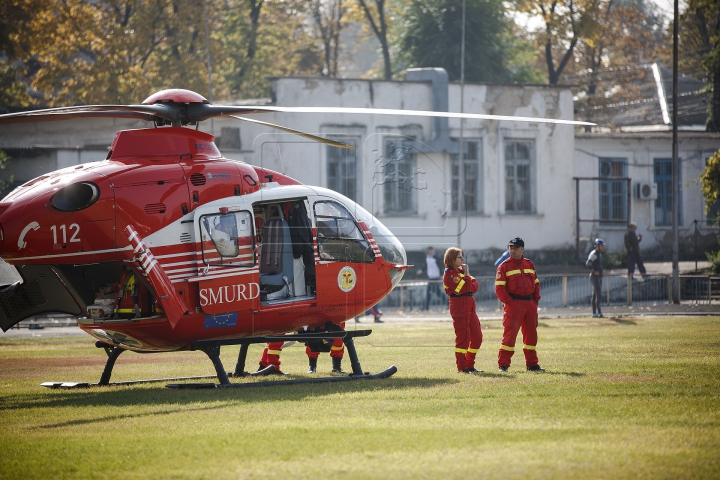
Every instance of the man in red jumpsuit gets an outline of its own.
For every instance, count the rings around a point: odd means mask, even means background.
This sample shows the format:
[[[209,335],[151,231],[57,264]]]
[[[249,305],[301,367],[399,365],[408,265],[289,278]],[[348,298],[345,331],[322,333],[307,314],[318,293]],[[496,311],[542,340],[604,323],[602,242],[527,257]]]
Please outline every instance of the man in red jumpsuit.
[[[333,364],[332,373],[344,374],[346,372],[342,370],[342,359],[345,351],[343,339],[339,338],[334,339],[330,348],[330,355]],[[321,351],[313,351],[310,346],[306,346],[306,351],[309,361],[309,366],[308,373],[316,373],[317,367],[317,360]],[[344,329],[345,325],[345,321],[338,325]]]
[[[499,371],[507,373],[515,348],[515,344],[518,331],[522,331],[524,345],[523,350],[528,371],[545,371],[539,365],[536,351],[538,318],[537,309],[538,303],[541,297],[539,283],[537,278],[534,264],[523,256],[524,248],[524,242],[522,238],[516,237],[509,241],[508,248],[510,255],[497,269],[495,287],[496,295],[504,305],[503,323],[504,331],[498,358]]]

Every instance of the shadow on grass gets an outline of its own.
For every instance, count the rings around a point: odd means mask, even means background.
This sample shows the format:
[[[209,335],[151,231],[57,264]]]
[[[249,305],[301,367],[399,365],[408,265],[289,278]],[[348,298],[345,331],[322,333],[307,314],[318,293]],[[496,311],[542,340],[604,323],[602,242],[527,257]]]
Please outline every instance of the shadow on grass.
[[[168,389],[163,386],[147,388],[139,388],[122,386],[92,387],[80,390],[63,390],[43,391],[40,395],[36,391],[4,397],[0,406],[0,411],[8,411],[33,408],[79,407],[121,407],[134,406],[143,407],[169,405],[178,407],[156,412],[140,412],[136,414],[113,416],[55,424],[43,428],[59,427],[77,423],[90,423],[160,414],[177,413],[190,410],[209,410],[231,406],[241,403],[295,401],[341,393],[356,393],[426,388],[431,388],[452,383],[458,383],[460,379],[438,378],[392,378],[391,379],[361,380],[336,383],[269,386],[247,389],[194,389],[184,390]],[[197,402],[212,402],[214,405],[196,406]]]
[[[586,375],[585,373],[573,372],[551,371],[546,370],[545,372],[530,372],[523,370],[518,370],[514,372],[512,370],[506,373],[487,373],[478,374],[478,376],[485,377],[490,377],[498,379],[506,379],[504,378],[514,379],[518,378],[518,375],[523,375],[522,379],[523,378],[527,378],[527,375],[545,376],[546,375],[558,375],[574,377],[582,377]]]
[[[637,324],[634,320],[623,319],[619,317],[609,317],[608,320],[612,321],[618,324],[625,325],[637,325]]]
[[[558,375],[574,377],[582,377],[586,375],[585,373],[575,372],[550,371],[545,370],[547,371],[539,373],[532,372],[528,372],[526,373],[537,375]]]

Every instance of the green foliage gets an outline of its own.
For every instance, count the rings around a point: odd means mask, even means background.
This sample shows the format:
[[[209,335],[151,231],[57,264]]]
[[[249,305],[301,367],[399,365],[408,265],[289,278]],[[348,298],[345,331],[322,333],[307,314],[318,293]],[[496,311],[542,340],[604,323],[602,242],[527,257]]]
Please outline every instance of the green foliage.
[[[709,265],[710,272],[713,274],[720,274],[720,250],[715,252],[705,252]]]
[[[707,130],[716,132],[720,131],[720,10],[717,0],[688,0],[679,20],[679,53],[678,58],[680,71],[704,81],[710,86],[707,90],[709,99]],[[672,29],[669,28],[670,44],[672,44]],[[672,59],[668,53],[666,62]]]
[[[303,0],[287,0],[280,2],[249,0],[216,0],[171,2],[152,0],[112,0],[100,2],[81,0],[54,1],[50,0],[0,0],[0,52],[13,64],[24,65],[15,71],[38,98],[34,105],[59,106],[75,104],[116,103],[138,103],[155,91],[166,88],[188,88],[209,97],[207,70],[208,44],[213,70],[213,100],[243,96],[257,97],[270,94],[267,77],[307,73],[315,68],[318,47],[304,31]],[[4,105],[21,106],[29,100],[12,89],[12,82],[5,81],[0,69],[0,88],[10,92]],[[209,27],[209,45],[206,41],[205,18]]]
[[[534,72],[517,60],[527,60],[527,54],[522,43],[516,41],[511,32],[511,21],[506,17],[502,2],[498,0],[466,0],[465,56],[465,80],[472,82],[499,82],[524,81],[534,77]],[[400,21],[401,29],[399,44],[401,55],[408,67],[443,67],[448,73],[450,80],[455,81],[460,79],[461,62],[462,0],[413,0]]]
[[[6,168],[11,157],[8,156],[6,152],[0,150],[0,170],[1,170]],[[8,180],[0,180],[0,192],[4,191],[14,180],[14,176],[10,176]]]
[[[606,250],[606,253],[603,254],[603,264],[604,268],[622,268],[627,267],[628,261],[628,257],[626,249],[620,249],[616,251],[610,251]]]
[[[21,81],[19,69],[8,64],[8,61],[0,61],[0,106],[27,107],[32,101],[26,90],[25,84]]]
[[[700,178],[701,186],[701,192],[705,201],[705,214],[709,213],[710,209],[717,203],[720,198],[720,150],[711,157],[708,160],[705,172],[701,174]],[[717,225],[720,218],[716,218],[715,222]]]

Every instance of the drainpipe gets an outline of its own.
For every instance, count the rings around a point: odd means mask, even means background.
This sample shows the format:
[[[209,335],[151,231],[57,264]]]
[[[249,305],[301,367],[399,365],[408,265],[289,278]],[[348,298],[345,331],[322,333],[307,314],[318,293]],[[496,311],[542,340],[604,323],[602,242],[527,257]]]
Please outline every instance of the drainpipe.
[[[428,82],[432,82],[433,111],[444,112],[448,112],[449,106],[449,95],[448,91],[449,79],[447,72],[442,68],[416,68],[407,70],[406,81]],[[429,143],[429,148],[425,145],[420,143],[416,143],[417,149],[424,153],[442,152],[454,154],[459,153],[459,146],[457,140],[451,140],[449,134],[449,119],[441,117],[433,117],[433,135],[432,139]]]

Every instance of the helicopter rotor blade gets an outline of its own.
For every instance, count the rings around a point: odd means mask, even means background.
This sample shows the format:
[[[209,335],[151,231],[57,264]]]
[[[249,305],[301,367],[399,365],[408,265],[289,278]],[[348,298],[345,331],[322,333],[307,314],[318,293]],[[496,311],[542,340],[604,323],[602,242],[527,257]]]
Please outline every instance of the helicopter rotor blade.
[[[253,107],[245,107],[260,112],[309,113],[369,114],[378,115],[414,116],[471,119],[526,122],[535,123],[543,123],[588,126],[595,126],[595,123],[580,121],[557,119],[538,117],[531,117],[485,114],[409,110],[393,109],[360,108],[340,107],[268,107],[257,106]]]
[[[0,115],[0,125],[8,124],[51,121],[57,121],[71,118],[86,117],[129,118],[150,121],[165,120],[170,122],[179,115],[179,110],[172,105],[160,104],[152,105],[98,105],[62,107]]]
[[[55,108],[0,115],[0,125],[16,123],[55,121],[67,118],[90,117],[134,118],[154,122],[158,124],[170,124],[174,126],[181,126],[217,117],[279,112],[277,113],[319,114],[326,113],[433,117],[509,121],[590,126],[596,125],[589,122],[547,118],[465,113],[411,110],[337,107],[291,107],[240,105],[236,106],[212,105],[201,103],[179,103],[169,102],[144,105],[97,105]],[[300,135],[302,132],[270,124],[266,125],[285,130]],[[317,141],[319,137],[307,137]],[[243,120],[253,121],[244,116]]]
[[[76,118],[96,117],[107,118],[123,118],[150,121],[155,121],[159,118],[149,114],[138,112],[109,110],[111,111],[79,111],[67,112],[47,113],[32,115],[19,115],[8,118],[4,116],[0,116],[0,125],[50,121],[58,121]]]
[[[290,133],[318,142],[339,148],[350,149],[355,149],[355,147],[347,144],[314,135],[282,126],[249,118],[232,115],[228,115],[231,117],[239,120],[246,121],[274,128]]]

